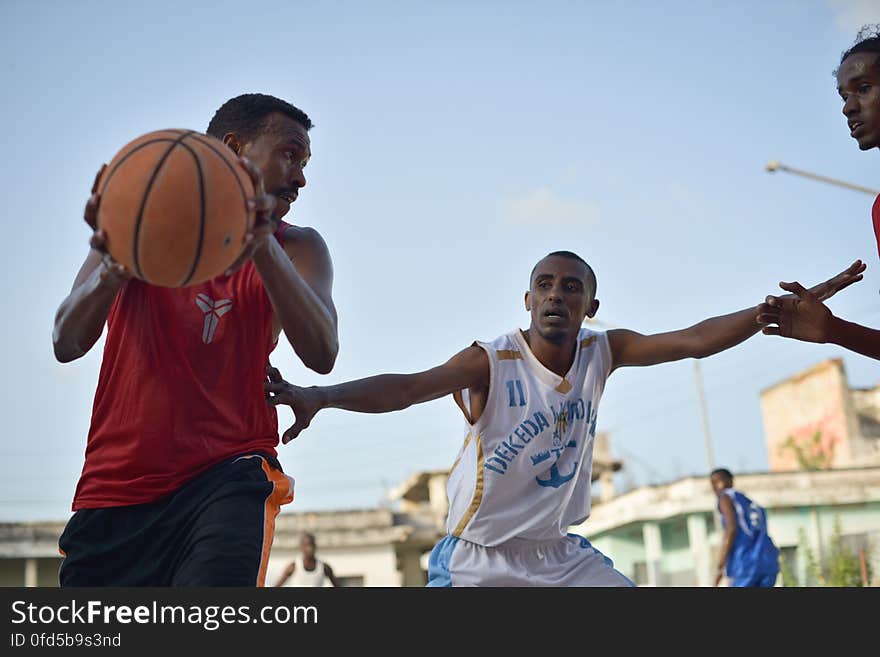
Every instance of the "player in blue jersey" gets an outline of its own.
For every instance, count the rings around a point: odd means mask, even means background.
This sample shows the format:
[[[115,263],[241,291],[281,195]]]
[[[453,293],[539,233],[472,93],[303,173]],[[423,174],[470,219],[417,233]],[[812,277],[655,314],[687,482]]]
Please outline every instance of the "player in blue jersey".
[[[743,493],[733,487],[733,475],[728,469],[720,468],[711,472],[710,479],[713,489],[718,497],[718,509],[721,514],[724,531],[715,583],[717,587],[725,573],[730,580],[730,585],[737,587],[773,587],[779,571],[779,552],[767,532],[766,511]]]

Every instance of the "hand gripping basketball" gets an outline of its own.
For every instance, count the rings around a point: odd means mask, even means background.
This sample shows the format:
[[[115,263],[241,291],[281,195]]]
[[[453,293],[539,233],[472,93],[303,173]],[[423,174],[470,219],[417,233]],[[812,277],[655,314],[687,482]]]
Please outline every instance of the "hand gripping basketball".
[[[184,287],[204,282],[222,274],[239,258],[245,246],[245,236],[254,229],[255,209],[266,204],[256,196],[253,180],[249,172],[240,166],[238,156],[219,139],[191,130],[169,129],[147,133],[125,145],[100,175],[95,192],[100,195],[100,205],[88,214],[105,233],[106,248],[117,262],[147,283],[167,287]]]
[[[276,196],[266,193],[261,171],[252,161],[245,157],[239,157],[240,162],[250,176],[255,192],[255,196],[248,200],[248,207],[255,212],[255,218],[253,226],[246,234],[244,240],[244,249],[241,259],[251,258],[254,252],[266,244],[268,239],[272,237],[278,227],[278,221],[273,214],[277,201]]]
[[[86,204],[84,212],[84,220],[94,230],[90,240],[90,247],[102,254],[102,269],[100,275],[100,280],[102,284],[118,285],[131,277],[131,273],[123,266],[114,260],[107,249],[106,236],[103,230],[97,228],[97,215],[100,202],[100,196],[97,191],[99,181],[107,166],[105,163],[96,174],[91,190],[91,195]]]

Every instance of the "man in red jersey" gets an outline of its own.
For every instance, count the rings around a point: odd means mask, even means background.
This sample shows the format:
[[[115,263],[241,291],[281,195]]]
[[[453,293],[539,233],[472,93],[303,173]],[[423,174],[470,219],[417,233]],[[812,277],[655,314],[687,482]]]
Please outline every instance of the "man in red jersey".
[[[759,307],[759,322],[764,326],[763,333],[819,343],[833,343],[875,359],[880,359],[880,331],[838,318],[821,302],[798,282],[780,283],[781,288],[798,296],[800,302],[782,307],[777,297],[770,297]],[[856,140],[860,149],[864,151],[880,147],[880,24],[862,27],[854,45],[843,53],[839,67],[836,72],[838,91],[843,101],[843,113],[846,117],[851,136]],[[880,195],[873,204],[872,217],[878,250],[880,254]]]
[[[161,288],[138,281],[108,256],[102,231],[93,233],[90,251],[56,317],[53,338],[56,358],[63,363],[83,356],[99,339],[106,321],[108,331],[94,404],[83,469],[73,501],[74,514],[58,542],[64,558],[60,572],[61,585],[262,586],[278,508],[293,499],[293,481],[283,474],[276,458],[277,414],[266,403],[262,387],[269,356],[282,332],[305,366],[324,374],[332,370],[338,350],[337,317],[332,298],[332,264],[326,244],[316,230],[290,225],[280,221],[306,183],[303,170],[310,156],[309,116],[283,100],[260,94],[247,94],[231,99],[218,109],[207,130],[240,156],[260,191],[251,202],[258,215],[241,258],[229,271],[206,283],[184,288]],[[93,229],[100,200],[94,190],[84,213]]]

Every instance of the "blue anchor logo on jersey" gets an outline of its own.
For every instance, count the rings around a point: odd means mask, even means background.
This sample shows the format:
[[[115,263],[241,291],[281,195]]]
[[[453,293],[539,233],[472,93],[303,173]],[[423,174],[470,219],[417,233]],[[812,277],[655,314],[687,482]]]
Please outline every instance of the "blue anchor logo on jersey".
[[[543,479],[536,477],[536,481],[540,486],[545,487],[559,488],[573,478],[577,470],[578,461],[575,461],[571,472],[567,475],[561,475],[558,468],[558,466],[555,462],[550,469],[550,477],[547,479]]]
[[[589,405],[584,414],[583,400],[579,398],[576,402],[566,401],[560,403],[558,411],[554,406],[549,407],[554,419],[554,430],[552,435],[550,448],[531,455],[532,466],[537,466],[555,456],[555,460],[550,467],[548,478],[535,477],[536,482],[543,487],[559,488],[574,478],[577,472],[578,461],[574,462],[572,469],[568,474],[560,474],[558,462],[568,448],[577,448],[577,441],[570,437],[566,439],[565,434],[569,432],[577,421],[586,417],[589,421],[591,408]]]

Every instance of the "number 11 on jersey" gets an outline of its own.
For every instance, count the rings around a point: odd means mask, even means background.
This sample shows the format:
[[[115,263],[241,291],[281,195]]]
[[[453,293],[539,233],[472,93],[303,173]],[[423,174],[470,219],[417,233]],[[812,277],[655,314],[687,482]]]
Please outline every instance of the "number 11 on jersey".
[[[510,380],[506,383],[509,395],[509,407],[521,406],[525,406],[526,402],[525,401],[521,383],[521,381],[517,379],[518,380]],[[517,403],[515,392],[514,387],[518,393],[519,402]]]

